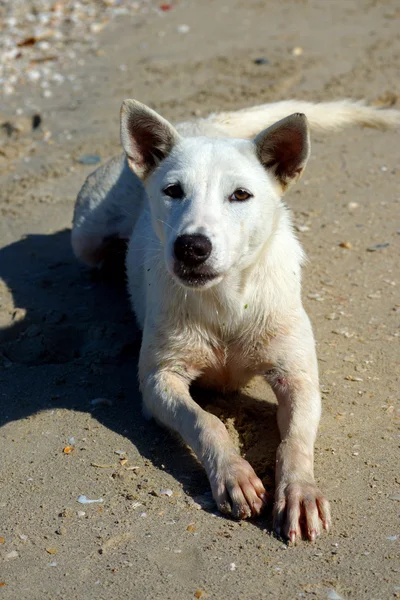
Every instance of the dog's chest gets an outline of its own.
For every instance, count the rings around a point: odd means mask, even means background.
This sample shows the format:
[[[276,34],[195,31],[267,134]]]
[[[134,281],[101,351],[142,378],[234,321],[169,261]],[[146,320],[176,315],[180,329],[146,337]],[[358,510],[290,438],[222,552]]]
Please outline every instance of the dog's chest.
[[[197,366],[200,373],[198,380],[199,385],[225,390],[234,390],[242,388],[253,376],[264,373],[270,369],[271,365],[268,359],[267,344],[260,340],[256,342],[243,340],[235,343],[221,344],[210,347],[207,353],[207,360]]]

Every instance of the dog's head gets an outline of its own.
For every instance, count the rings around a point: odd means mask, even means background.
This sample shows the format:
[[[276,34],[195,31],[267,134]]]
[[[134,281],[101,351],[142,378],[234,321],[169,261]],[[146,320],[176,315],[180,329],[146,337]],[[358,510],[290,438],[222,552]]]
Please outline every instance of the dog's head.
[[[307,122],[304,114],[293,114],[260,133],[253,141],[202,137],[181,137],[174,127],[154,111],[134,100],[125,100],[121,110],[121,138],[131,170],[144,181],[150,204],[154,230],[163,245],[167,268],[180,284],[186,287],[203,289],[219,283],[233,267],[241,270],[247,268],[273,232],[275,215],[281,197],[288,187],[300,177],[309,156],[309,135]]]

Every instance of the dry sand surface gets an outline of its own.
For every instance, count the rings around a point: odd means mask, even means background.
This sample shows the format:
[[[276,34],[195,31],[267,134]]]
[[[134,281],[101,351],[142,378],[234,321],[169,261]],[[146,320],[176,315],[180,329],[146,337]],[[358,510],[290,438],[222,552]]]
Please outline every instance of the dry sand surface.
[[[352,128],[342,133],[313,135],[313,155],[303,179],[286,198],[310,261],[304,271],[304,298],[317,338],[324,411],[316,447],[316,477],[332,504],[333,528],[314,544],[303,542],[291,548],[272,535],[270,511],[256,521],[236,523],[216,513],[204,472],[179,441],[141,416],[136,377],[139,337],[123,285],[114,279],[114,269],[95,274],[75,261],[68,242],[75,195],[92,167],[77,160],[86,155],[99,155],[102,161],[119,151],[119,108],[123,98],[136,97],[172,120],[293,97],[316,100],[349,97],[394,103],[400,91],[400,9],[397,0],[279,1],[181,0],[169,10],[158,10],[159,3],[93,2],[63,37],[53,32],[29,41],[30,19],[10,39],[24,42],[19,53],[8,53],[2,75],[0,154],[0,445],[0,597],[6,599],[63,599],[98,600],[191,599],[243,600],[309,598],[386,600],[400,597],[399,339],[400,153],[399,132]],[[223,418],[238,445],[271,490],[277,439],[274,398],[258,381],[239,395],[224,397],[202,392],[198,399]],[[6,12],[14,5],[26,13],[46,3],[0,2],[1,36],[17,25]],[[81,494],[104,502],[84,505],[76,501]],[[45,18],[43,28],[63,28]],[[52,12],[62,13],[67,3],[60,1]]]

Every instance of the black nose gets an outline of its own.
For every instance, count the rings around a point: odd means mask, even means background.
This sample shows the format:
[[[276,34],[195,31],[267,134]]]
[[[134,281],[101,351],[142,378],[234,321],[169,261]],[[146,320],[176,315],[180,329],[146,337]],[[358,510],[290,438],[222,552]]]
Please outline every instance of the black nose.
[[[201,234],[193,234],[185,235],[187,234],[179,236],[175,241],[174,246],[174,253],[177,260],[189,267],[194,267],[204,263],[211,254],[212,246],[211,241],[205,236]]]

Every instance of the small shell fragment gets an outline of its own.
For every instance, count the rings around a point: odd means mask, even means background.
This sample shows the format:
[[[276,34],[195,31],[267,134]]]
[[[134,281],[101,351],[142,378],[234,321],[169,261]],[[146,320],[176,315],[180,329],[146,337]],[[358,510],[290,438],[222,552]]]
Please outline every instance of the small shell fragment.
[[[8,560],[10,560],[18,558],[19,556],[18,552],[15,550],[14,550],[7,554],[5,558]]]
[[[105,502],[103,501],[105,500],[101,498],[99,499],[89,499],[84,495],[79,495],[76,501],[82,504],[99,503]]]
[[[353,247],[350,241],[344,241],[339,243],[339,246],[346,249],[352,249]]]
[[[173,495],[173,491],[171,489],[167,488],[168,489],[163,489],[159,491],[158,495],[160,496],[164,496],[171,497]]]
[[[57,553],[57,549],[55,548],[46,548],[46,552],[53,555]]]
[[[332,588],[328,590],[327,595],[328,599],[331,600],[343,600],[342,596],[341,596]]]
[[[65,448],[64,446],[63,453],[66,454],[70,454],[74,451],[74,447],[70,446],[66,446]]]

